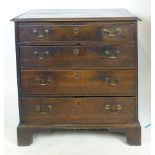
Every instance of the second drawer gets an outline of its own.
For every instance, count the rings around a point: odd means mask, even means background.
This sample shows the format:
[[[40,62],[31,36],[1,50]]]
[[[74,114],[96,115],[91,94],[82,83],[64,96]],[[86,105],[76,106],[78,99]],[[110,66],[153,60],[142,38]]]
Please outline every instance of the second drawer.
[[[114,68],[118,68],[133,69],[135,66],[134,62],[135,56],[135,47],[134,45],[130,45],[110,46],[97,45],[95,46],[21,46],[20,49],[20,65],[22,69],[75,69],[95,69]]]

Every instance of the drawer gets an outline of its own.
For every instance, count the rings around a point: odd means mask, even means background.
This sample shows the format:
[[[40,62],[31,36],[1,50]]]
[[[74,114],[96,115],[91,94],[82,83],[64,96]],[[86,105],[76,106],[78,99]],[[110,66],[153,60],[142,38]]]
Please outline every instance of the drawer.
[[[41,98],[37,99],[33,98],[28,98],[22,99],[22,106],[23,118],[22,122],[27,124],[40,125],[60,124],[64,124],[89,123],[124,123],[128,124],[129,123],[133,123],[135,120],[135,111],[136,107],[135,106],[135,102],[136,102],[134,97],[92,97],[88,98],[86,97],[84,98]]]
[[[118,68],[133,69],[135,66],[134,61],[136,50],[135,46],[133,45],[109,46],[97,45],[92,46],[88,45],[90,46],[21,46],[20,49],[20,65],[22,69],[96,69],[113,68],[120,69]]]
[[[62,95],[112,95],[110,96],[115,95],[121,93],[125,94],[128,93],[135,93],[135,71],[133,70],[79,70],[71,70],[47,71],[43,71],[23,70],[25,71],[21,71],[21,81],[22,93],[25,94],[41,94]]]
[[[110,23],[94,23],[90,22],[86,23],[80,23],[64,24],[60,22],[61,23],[38,23],[20,24],[19,27],[19,42],[31,42],[35,44],[35,42],[37,42],[45,44],[48,42],[68,42],[66,41],[73,42],[85,42],[90,41],[97,42],[95,41],[102,42],[128,42],[133,43],[136,39],[134,34],[135,30],[135,24],[133,23],[116,23],[118,22]]]

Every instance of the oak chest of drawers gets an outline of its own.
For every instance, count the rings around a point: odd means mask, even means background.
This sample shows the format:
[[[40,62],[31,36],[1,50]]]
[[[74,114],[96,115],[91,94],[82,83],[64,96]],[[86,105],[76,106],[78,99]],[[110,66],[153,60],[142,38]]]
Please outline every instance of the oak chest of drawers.
[[[34,10],[17,17],[12,20],[15,21],[16,49],[17,67],[17,75],[19,103],[20,122],[17,129],[18,145],[22,146],[31,144],[33,133],[39,131],[53,129],[106,129],[111,132],[117,132],[124,133],[127,138],[127,142],[131,145],[141,145],[141,129],[138,120],[138,80],[137,23],[139,19],[124,9],[114,9],[112,10]]]

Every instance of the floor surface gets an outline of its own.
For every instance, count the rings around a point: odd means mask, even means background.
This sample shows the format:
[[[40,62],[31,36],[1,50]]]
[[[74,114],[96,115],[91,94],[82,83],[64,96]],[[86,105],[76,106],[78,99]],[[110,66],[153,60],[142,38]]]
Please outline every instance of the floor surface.
[[[47,133],[41,133],[34,135],[33,142],[30,146],[22,147],[18,147],[16,143],[16,130],[14,129],[9,129],[5,130],[5,154],[8,155],[150,155],[150,127],[146,128],[142,127],[142,146],[129,146],[126,142],[126,137],[120,134],[109,133],[105,131],[100,130],[96,131],[84,130],[79,130],[75,131],[71,130],[63,131],[65,130],[58,131],[54,130]]]

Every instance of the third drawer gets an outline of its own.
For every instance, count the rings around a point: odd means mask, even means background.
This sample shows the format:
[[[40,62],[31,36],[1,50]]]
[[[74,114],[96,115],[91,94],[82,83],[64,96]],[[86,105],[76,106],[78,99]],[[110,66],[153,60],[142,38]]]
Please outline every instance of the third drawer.
[[[47,95],[45,94],[54,95],[111,95],[132,94],[136,93],[136,89],[135,70],[68,70],[50,71],[48,70],[44,71],[25,70],[21,71],[21,81],[22,93],[25,94],[33,94],[42,95],[40,94]]]

